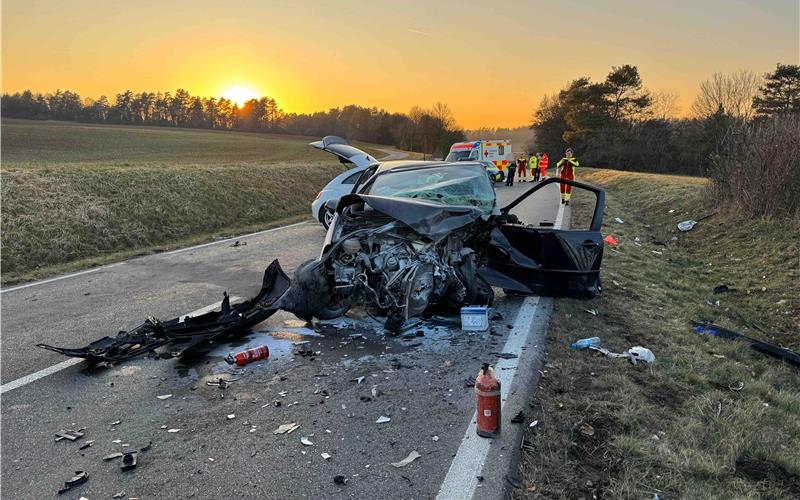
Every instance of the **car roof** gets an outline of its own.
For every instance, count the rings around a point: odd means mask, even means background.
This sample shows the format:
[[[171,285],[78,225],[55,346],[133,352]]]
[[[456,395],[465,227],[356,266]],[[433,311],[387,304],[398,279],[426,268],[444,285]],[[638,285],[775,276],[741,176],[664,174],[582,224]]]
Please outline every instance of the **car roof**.
[[[380,173],[388,171],[440,167],[446,166],[461,167],[472,165],[483,166],[480,162],[474,161],[447,162],[439,160],[435,161],[409,160],[393,160],[381,163],[376,173]]]

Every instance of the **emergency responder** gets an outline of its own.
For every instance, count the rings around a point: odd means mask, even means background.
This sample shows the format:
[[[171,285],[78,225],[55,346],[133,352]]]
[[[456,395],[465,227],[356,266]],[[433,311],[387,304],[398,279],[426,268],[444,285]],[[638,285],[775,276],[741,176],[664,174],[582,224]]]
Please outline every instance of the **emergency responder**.
[[[507,166],[506,181],[505,185],[508,186],[513,186],[515,173],[517,169],[515,164],[513,163],[512,163]]]
[[[547,177],[546,172],[548,166],[549,159],[547,153],[539,153],[539,159],[538,164],[540,171],[540,180],[544,181]]]
[[[517,160],[517,176],[520,182],[528,182],[524,178],[526,177],[527,161],[523,154]]]
[[[576,171],[579,164],[578,160],[574,157],[572,149],[568,148],[565,152],[565,156],[557,162],[557,170],[562,179],[576,180]],[[569,206],[569,202],[571,195],[572,187],[571,185],[560,183],[561,203]]]
[[[540,178],[538,165],[539,161],[539,152],[531,155],[528,163],[530,170],[530,174],[534,182],[538,182]]]

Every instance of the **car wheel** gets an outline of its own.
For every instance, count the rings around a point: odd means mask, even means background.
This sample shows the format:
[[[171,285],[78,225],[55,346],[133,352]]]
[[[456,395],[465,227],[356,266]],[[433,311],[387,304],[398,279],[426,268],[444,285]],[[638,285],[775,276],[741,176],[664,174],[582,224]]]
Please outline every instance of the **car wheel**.
[[[325,229],[329,228],[335,214],[336,213],[328,209],[324,205],[320,210],[319,217],[319,221],[321,222]]]

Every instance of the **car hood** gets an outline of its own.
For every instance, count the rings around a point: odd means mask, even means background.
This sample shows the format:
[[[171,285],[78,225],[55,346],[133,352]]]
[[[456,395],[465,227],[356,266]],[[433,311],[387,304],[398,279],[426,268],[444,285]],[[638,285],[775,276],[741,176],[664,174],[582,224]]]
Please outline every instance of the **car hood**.
[[[376,196],[363,194],[347,195],[345,205],[349,205],[358,200],[362,201],[371,208],[386,215],[396,219],[411,227],[414,231],[433,240],[437,240],[451,232],[489,216],[477,207],[444,205],[431,202],[399,197]]]

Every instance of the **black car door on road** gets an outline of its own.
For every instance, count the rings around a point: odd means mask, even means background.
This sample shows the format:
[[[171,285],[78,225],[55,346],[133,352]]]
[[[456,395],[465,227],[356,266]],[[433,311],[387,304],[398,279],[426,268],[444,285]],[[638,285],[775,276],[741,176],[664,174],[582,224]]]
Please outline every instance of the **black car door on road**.
[[[562,178],[550,178],[536,185],[501,210],[500,223],[491,230],[488,262],[479,270],[479,274],[491,284],[518,293],[546,296],[563,296],[579,298],[593,298],[601,292],[600,271],[603,249],[603,239],[600,231],[604,207],[604,190],[591,185]],[[585,230],[537,226],[522,223],[511,211],[547,186],[556,183],[570,184],[575,188],[594,193],[595,203],[592,220],[589,228]]]

